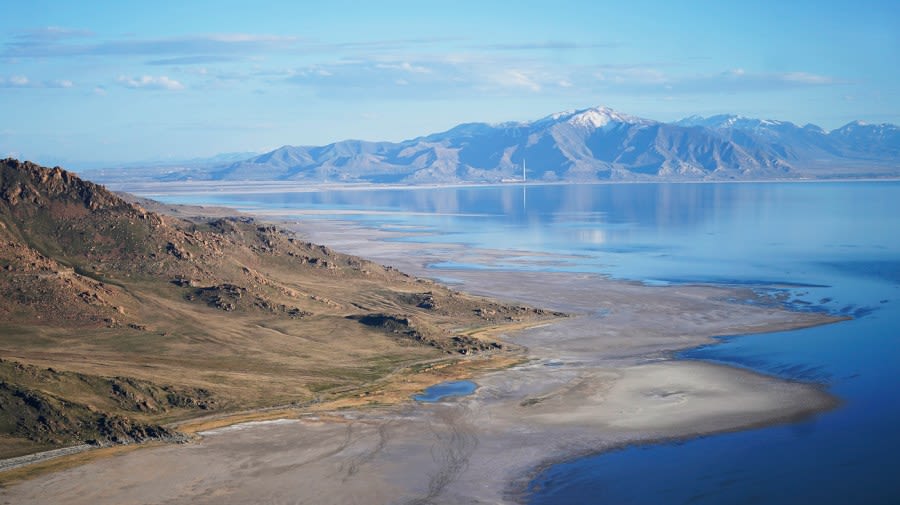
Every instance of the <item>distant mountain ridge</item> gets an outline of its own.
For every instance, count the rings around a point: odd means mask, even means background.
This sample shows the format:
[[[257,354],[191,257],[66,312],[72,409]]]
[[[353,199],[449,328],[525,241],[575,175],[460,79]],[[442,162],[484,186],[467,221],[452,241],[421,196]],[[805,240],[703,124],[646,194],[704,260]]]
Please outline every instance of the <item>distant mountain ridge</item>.
[[[815,125],[798,126],[786,121],[753,119],[734,115],[694,116],[670,123],[627,115],[603,106],[558,113],[534,121],[493,124],[467,123],[442,132],[395,143],[348,140],[321,146],[284,146],[268,153],[215,167],[156,174],[155,180],[296,181],[315,183],[353,182],[362,183],[489,183],[521,179],[522,163],[527,161],[528,179],[545,181],[734,180],[863,177],[895,177],[900,175],[900,129],[894,124],[868,124],[856,121],[829,132]]]

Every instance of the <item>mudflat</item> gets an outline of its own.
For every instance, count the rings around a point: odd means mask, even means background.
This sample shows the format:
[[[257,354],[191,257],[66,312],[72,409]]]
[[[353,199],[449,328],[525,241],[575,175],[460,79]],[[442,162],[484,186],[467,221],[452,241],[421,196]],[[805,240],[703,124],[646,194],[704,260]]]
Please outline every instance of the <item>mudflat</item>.
[[[546,273],[442,271],[470,292],[571,312],[578,316],[498,336],[527,348],[527,363],[475,377],[480,388],[471,395],[431,404],[401,403],[396,405],[318,412],[295,411],[289,420],[239,425],[202,432],[202,439],[191,444],[161,446],[122,454],[16,484],[0,491],[1,500],[16,504],[62,502],[75,504],[170,503],[497,503],[521,501],[524,487],[537,470],[555,462],[636,442],[674,439],[774,423],[806,416],[834,407],[838,401],[818,387],[708,363],[672,360],[672,351],[710,342],[713,336],[785,330],[836,321],[822,314],[792,312],[760,300],[743,303],[758,295],[746,290],[701,286],[651,287],[589,275]]]

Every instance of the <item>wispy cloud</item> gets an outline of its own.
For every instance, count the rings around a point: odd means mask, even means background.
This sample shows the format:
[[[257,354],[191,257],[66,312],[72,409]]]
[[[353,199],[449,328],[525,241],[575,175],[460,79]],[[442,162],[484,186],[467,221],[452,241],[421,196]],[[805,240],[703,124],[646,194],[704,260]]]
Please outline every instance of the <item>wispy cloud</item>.
[[[94,36],[94,32],[89,30],[52,26],[42,27],[23,30],[16,34],[16,38],[21,39],[30,40],[55,41],[67,39],[90,37]]]
[[[71,37],[33,37],[21,36],[6,44],[1,56],[13,58],[60,57],[83,56],[124,56],[183,55],[187,56],[249,53],[294,47],[300,39],[292,36],[261,35],[235,33],[237,34],[214,34],[152,39],[122,39],[102,41],[90,43],[73,42]]]
[[[247,85],[247,89],[290,84],[306,87],[321,96],[340,98],[357,97],[362,89],[366,96],[397,99],[455,97],[470,93],[505,95],[516,93],[574,95],[581,93],[615,92],[628,95],[684,96],[708,93],[746,93],[848,84],[835,77],[803,71],[763,72],[736,68],[715,73],[691,74],[687,67],[665,62],[634,64],[603,64],[599,49],[620,47],[620,43],[561,40],[473,45],[473,40],[440,37],[339,42],[325,42],[293,36],[247,33],[196,34],[177,37],[101,39],[87,30],[48,27],[18,32],[0,50],[0,57],[16,60],[61,57],[110,57],[118,66],[120,62],[172,67],[164,77],[152,70],[119,77],[117,84],[131,88],[174,90],[214,88]],[[73,87],[71,80],[34,82],[8,77],[0,81],[1,87]],[[556,57],[559,51],[582,51],[570,58]]]
[[[133,77],[119,76],[117,82],[125,87],[137,89],[177,90],[181,90],[186,87],[180,82],[165,76],[153,76],[146,75],[139,77]]]
[[[243,56],[273,52],[286,52],[299,54],[354,53],[367,55],[397,52],[420,51],[424,48],[437,46],[463,48],[480,52],[535,51],[561,51],[618,47],[615,42],[587,43],[558,40],[530,43],[510,43],[471,45],[467,39],[452,37],[428,37],[351,41],[318,41],[296,36],[248,33],[228,33],[196,34],[177,37],[153,38],[125,38],[101,39],[89,30],[55,27],[46,27],[21,31],[6,43],[0,53],[1,58],[38,58],[84,56],[133,56],[137,57],[158,56],[145,62],[151,65],[188,64],[222,62],[238,60]]]
[[[850,82],[830,76],[799,71],[785,72],[754,72],[739,67],[712,74],[685,74],[650,65],[598,65],[591,68],[583,68],[573,73],[572,81],[576,87],[600,88],[624,93],[663,94],[670,96],[680,94],[731,93],[746,93],[775,91],[811,87],[842,85]]]
[[[686,93],[728,92],[762,92],[809,87],[815,87],[847,84],[848,82],[829,76],[797,71],[791,72],[754,72],[738,68],[725,71],[718,74],[694,76],[683,78],[675,78],[664,84],[671,91]]]
[[[413,73],[426,74],[431,72],[430,68],[420,65],[414,65],[405,61],[398,63],[380,63],[376,64],[377,68],[393,70],[400,70],[406,72]]]
[[[598,65],[593,68],[587,79],[593,79],[602,82],[618,84],[645,85],[655,85],[666,84],[672,80],[662,69],[653,66],[645,65],[636,65],[620,64],[618,65]]]
[[[546,50],[560,51],[565,50],[593,49],[600,48],[613,48],[620,47],[621,44],[614,42],[592,43],[581,43],[566,41],[543,41],[545,42],[523,43],[509,43],[489,44],[472,46],[473,48],[478,49],[505,51],[523,51]]]
[[[323,96],[340,97],[366,89],[368,94],[382,98],[438,98],[476,92],[491,94],[519,91],[540,92],[545,85],[557,86],[564,78],[515,60],[490,58],[483,56],[458,55],[442,56],[420,56],[421,60],[409,59],[391,61],[380,57],[370,59],[360,58],[344,60],[329,64],[311,65],[294,69],[291,73],[283,78],[286,82],[311,88]]]
[[[233,62],[239,60],[238,57],[225,55],[196,55],[192,56],[184,56],[146,61],[145,63],[149,65],[188,65]]]
[[[409,62],[387,62],[363,60],[351,60],[325,64],[310,65],[294,69],[282,78],[287,82],[293,84],[307,86],[323,92],[328,95],[342,94],[345,90],[366,88],[379,95],[394,94],[391,90],[397,86],[408,86],[412,84],[421,87],[432,87],[439,84],[437,75],[444,74],[446,69],[431,68],[426,70],[424,66],[417,73],[408,69],[415,68]]]
[[[0,77],[0,86],[11,87],[27,87],[32,85],[31,81],[26,76],[20,75],[15,75],[5,78]]]
[[[413,49],[422,49],[423,47],[432,46],[439,44],[451,44],[465,41],[465,39],[454,37],[421,37],[417,38],[386,39],[378,40],[371,40],[348,42],[314,43],[311,44],[305,49],[313,51],[331,52],[336,51],[359,51],[364,53],[392,51],[403,51]]]
[[[533,92],[539,92],[542,88],[537,79],[533,76],[524,71],[516,69],[506,69],[495,73],[490,76],[490,80],[501,87],[508,88],[521,88],[529,90]]]
[[[34,81],[24,75],[13,75],[6,77],[0,76],[0,88],[70,88],[74,87],[74,82],[70,80],[65,79]]]
[[[789,72],[787,73],[779,74],[780,79],[786,82],[792,82],[801,84],[814,85],[847,84],[846,82],[840,81],[832,77],[813,74],[805,72]]]
[[[419,52],[399,51],[327,55],[318,62],[294,67],[267,66],[262,58],[249,67],[216,65],[217,61],[228,64],[234,55],[181,56],[151,61],[152,64],[182,64],[187,68],[177,68],[172,71],[198,77],[205,82],[194,82],[192,88],[229,86],[250,83],[256,86],[274,86],[288,84],[305,87],[320,96],[328,98],[427,99],[454,98],[474,93],[503,96],[519,93],[574,96],[586,93],[616,93],[622,95],[648,95],[672,97],[716,93],[745,93],[846,84],[838,78],[802,71],[771,73],[736,68],[708,74],[690,74],[691,66],[669,62],[654,62],[634,64],[570,64],[551,58],[511,51],[455,51],[444,47],[444,51]],[[585,47],[574,44],[560,43],[531,44],[530,47]],[[208,68],[199,64],[208,62],[214,66]]]

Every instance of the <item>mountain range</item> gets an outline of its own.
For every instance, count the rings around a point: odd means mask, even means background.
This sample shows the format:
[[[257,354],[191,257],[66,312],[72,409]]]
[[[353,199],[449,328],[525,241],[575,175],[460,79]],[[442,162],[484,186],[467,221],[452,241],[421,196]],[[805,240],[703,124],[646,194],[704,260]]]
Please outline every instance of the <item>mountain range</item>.
[[[627,115],[602,106],[553,114],[534,121],[493,124],[465,123],[446,131],[395,143],[346,140],[323,146],[284,146],[268,153],[229,163],[130,173],[125,169],[93,177],[105,183],[131,180],[290,181],[317,183],[490,183],[522,180],[523,167],[528,181],[733,180],[892,177],[900,176],[900,129],[894,124],[867,124],[857,120],[830,132],[811,124],[800,126],[786,121],[753,119],[735,115],[695,116],[668,123]]]

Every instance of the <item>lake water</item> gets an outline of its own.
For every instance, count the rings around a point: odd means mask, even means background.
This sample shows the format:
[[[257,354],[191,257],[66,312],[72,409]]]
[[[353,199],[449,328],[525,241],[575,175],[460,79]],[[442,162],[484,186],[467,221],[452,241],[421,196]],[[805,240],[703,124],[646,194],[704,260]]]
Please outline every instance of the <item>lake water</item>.
[[[797,331],[723,339],[719,344],[683,352],[682,358],[716,361],[796,380],[818,383],[843,399],[844,405],[836,411],[785,425],[664,444],[628,448],[559,464],[542,472],[531,485],[532,504],[590,503],[631,504],[795,504],[900,504],[900,397],[900,182],[829,182],[823,183],[656,184],[510,186],[424,189],[368,190],[157,197],[170,202],[217,204],[251,210],[317,211],[316,218],[350,220],[364,226],[408,234],[393,240],[461,244],[514,251],[501,259],[479,260],[466,257],[455,262],[431,265],[433,269],[453,267],[602,272],[612,276],[655,284],[690,282],[755,286],[799,310],[821,310],[854,317],[848,322]]]
[[[477,389],[477,385],[473,382],[464,380],[462,381],[451,381],[442,383],[426,388],[422,394],[415,395],[413,399],[420,402],[431,403],[437,402],[447,398],[472,394]]]

